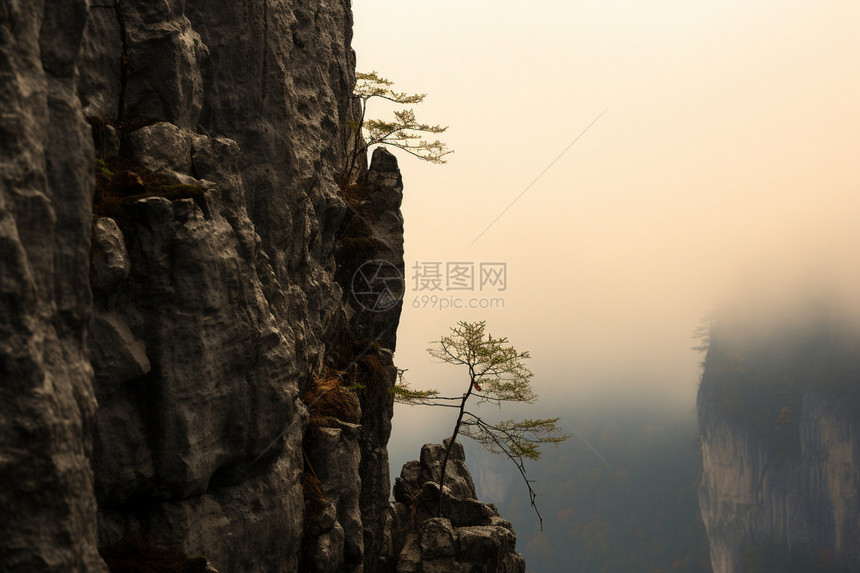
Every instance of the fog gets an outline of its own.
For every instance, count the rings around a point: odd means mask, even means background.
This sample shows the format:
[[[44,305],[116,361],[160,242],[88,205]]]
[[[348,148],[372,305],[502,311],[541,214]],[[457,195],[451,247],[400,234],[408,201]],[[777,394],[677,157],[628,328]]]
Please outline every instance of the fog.
[[[849,305],[858,284],[860,192],[860,37],[856,33],[860,4],[847,1],[738,2],[615,1],[543,2],[374,0],[354,2],[358,70],[377,70],[404,91],[429,93],[416,109],[419,120],[451,126],[443,138],[455,152],[447,165],[435,166],[399,154],[405,185],[403,211],[406,224],[407,291],[395,359],[413,386],[458,391],[465,375],[446,365],[433,364],[424,349],[457,320],[487,320],[488,330],[531,352],[535,388],[544,402],[555,405],[648,396],[685,411],[692,411],[702,355],[692,350],[696,326],[730,298],[758,312],[808,292]],[[416,262],[505,262],[508,288],[464,293],[421,291],[414,284]],[[392,446],[406,449],[445,435],[444,415],[397,407]],[[503,308],[440,310],[422,296],[503,298]],[[386,113],[371,103],[370,115]]]

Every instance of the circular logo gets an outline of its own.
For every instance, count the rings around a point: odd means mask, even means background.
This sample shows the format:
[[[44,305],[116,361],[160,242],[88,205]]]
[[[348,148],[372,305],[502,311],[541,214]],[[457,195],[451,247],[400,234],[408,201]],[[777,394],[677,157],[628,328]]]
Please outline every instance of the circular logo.
[[[405,288],[403,276],[395,265],[385,260],[369,260],[362,264],[353,275],[351,283],[351,290],[353,297],[360,306],[371,312],[382,312],[390,309],[403,299]]]

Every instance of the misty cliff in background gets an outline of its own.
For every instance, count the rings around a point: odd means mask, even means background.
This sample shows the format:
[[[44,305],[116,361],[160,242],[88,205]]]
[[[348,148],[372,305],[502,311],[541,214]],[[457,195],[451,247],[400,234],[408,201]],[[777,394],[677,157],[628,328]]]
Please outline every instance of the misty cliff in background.
[[[756,310],[719,317],[713,326],[698,398],[704,474],[699,493],[700,509],[708,535],[714,573],[763,572],[857,571],[860,566],[860,390],[860,329],[840,310],[834,310],[830,304],[820,303],[779,309],[763,319]]]

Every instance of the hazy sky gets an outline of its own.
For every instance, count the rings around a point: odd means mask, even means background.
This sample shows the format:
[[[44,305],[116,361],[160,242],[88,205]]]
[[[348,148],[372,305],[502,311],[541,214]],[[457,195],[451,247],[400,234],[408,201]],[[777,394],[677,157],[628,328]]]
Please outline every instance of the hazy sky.
[[[698,378],[698,355],[690,351],[693,329],[727,288],[774,276],[840,274],[850,288],[860,255],[860,1],[606,0],[353,0],[358,70],[377,70],[404,90],[429,94],[416,111],[420,120],[451,126],[443,138],[455,151],[447,165],[433,166],[399,154],[404,180],[407,269],[417,262],[506,262],[508,284],[502,309],[444,311],[412,308],[416,298],[430,293],[415,290],[410,279],[398,338],[397,361],[415,387],[459,388],[462,372],[432,364],[424,348],[457,320],[487,319],[489,330],[532,352],[535,388],[546,400],[577,400],[634,385],[691,408]],[[600,119],[471,247],[467,246],[602,112]],[[421,417],[399,409],[394,426],[404,432]],[[485,296],[442,291],[442,296]],[[371,106],[371,116],[385,111]]]

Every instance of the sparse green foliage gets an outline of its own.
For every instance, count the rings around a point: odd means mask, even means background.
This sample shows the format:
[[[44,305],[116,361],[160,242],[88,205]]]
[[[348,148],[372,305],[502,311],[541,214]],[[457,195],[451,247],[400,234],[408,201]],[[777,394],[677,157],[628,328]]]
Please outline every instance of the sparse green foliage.
[[[434,357],[450,364],[466,366],[469,371],[473,389],[478,391],[479,400],[498,404],[509,401],[533,403],[536,397],[531,388],[529,381],[533,375],[525,365],[525,360],[530,358],[528,351],[520,352],[508,344],[508,338],[497,338],[489,334],[485,334],[485,321],[470,323],[461,321],[456,326],[451,328],[451,335],[442,337],[427,351]]]
[[[114,176],[114,173],[103,159],[97,158],[95,163],[95,167],[96,175],[103,177],[110,178]]]
[[[410,405],[429,405],[428,401],[437,397],[439,393],[437,390],[414,390],[409,387],[408,383],[402,381],[396,385],[392,389],[396,401],[402,403]]]
[[[347,159],[343,183],[348,185],[358,157],[372,145],[387,145],[401,149],[425,161],[439,164],[447,162],[444,157],[453,152],[440,140],[426,141],[425,134],[440,134],[446,131],[447,127],[422,123],[417,120],[413,109],[409,108],[394,111],[394,119],[390,121],[366,118],[368,101],[374,98],[380,98],[397,104],[408,105],[421,103],[427,94],[411,94],[404,92],[397,92],[392,89],[393,82],[380,76],[375,70],[369,73],[357,73],[353,96],[359,103],[358,119],[348,123],[354,137]]]
[[[485,423],[481,418],[463,420],[460,432],[483,445],[488,451],[498,454],[506,453],[518,457],[539,460],[541,455],[540,445],[544,443],[561,443],[568,437],[557,435],[557,418],[549,419],[526,419],[519,421],[507,420],[494,424]],[[500,437],[505,443],[500,443]]]
[[[541,419],[507,420],[491,424],[480,416],[466,409],[467,402],[474,396],[478,404],[486,402],[499,406],[504,402],[519,402],[532,403],[537,399],[530,383],[533,374],[524,364],[531,357],[527,351],[522,352],[509,345],[507,337],[497,338],[485,332],[485,321],[471,323],[461,321],[451,329],[450,335],[443,336],[427,350],[431,355],[449,364],[466,367],[469,375],[468,389],[462,396],[441,396],[437,390],[412,390],[402,379],[394,388],[395,401],[411,405],[425,405],[457,408],[459,413],[442,463],[439,488],[441,492],[450,450],[459,433],[476,441],[493,453],[506,455],[516,466],[527,486],[531,503],[542,525],[542,519],[535,503],[536,494],[527,476],[524,463],[526,459],[539,460],[541,453],[540,445],[548,443],[557,444],[569,438],[560,432],[557,425],[558,418]],[[439,511],[442,505],[442,493],[440,492]]]

